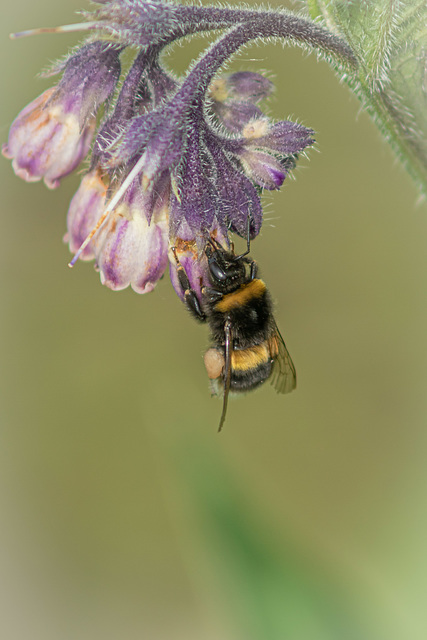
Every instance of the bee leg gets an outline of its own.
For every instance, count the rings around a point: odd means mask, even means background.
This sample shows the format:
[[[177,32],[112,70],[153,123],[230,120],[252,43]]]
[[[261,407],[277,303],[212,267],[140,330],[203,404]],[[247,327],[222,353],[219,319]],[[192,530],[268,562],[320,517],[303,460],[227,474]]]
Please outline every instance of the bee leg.
[[[206,320],[206,316],[202,310],[199,300],[194,290],[190,289],[185,289],[184,292],[185,302],[187,307],[194,317],[202,322]]]
[[[196,293],[191,287],[191,285],[185,270],[181,264],[177,255],[175,247],[172,247],[172,252],[177,264],[177,273],[179,284],[184,295],[184,299],[187,307],[195,318],[201,321],[205,321],[206,317],[201,307],[201,305]]]
[[[256,261],[251,261],[250,264],[250,276],[251,280],[252,280],[256,279],[258,271],[258,263],[257,265]]]
[[[211,287],[203,287],[202,290],[202,295],[204,296],[211,301],[214,302],[218,301],[224,297],[223,293]]]

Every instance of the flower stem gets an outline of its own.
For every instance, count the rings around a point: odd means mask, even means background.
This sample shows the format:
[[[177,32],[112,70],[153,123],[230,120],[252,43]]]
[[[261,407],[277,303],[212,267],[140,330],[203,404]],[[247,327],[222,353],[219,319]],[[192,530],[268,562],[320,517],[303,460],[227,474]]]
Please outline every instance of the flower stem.
[[[264,21],[254,20],[239,25],[218,40],[203,56],[188,75],[181,88],[176,95],[176,102],[181,100],[190,106],[195,102],[203,98],[212,79],[224,62],[232,56],[239,48],[253,39],[270,37],[284,39],[303,46],[313,48],[326,55],[336,57],[343,63],[351,67],[356,67],[357,63],[350,48],[343,40],[312,23],[290,14],[267,13]]]

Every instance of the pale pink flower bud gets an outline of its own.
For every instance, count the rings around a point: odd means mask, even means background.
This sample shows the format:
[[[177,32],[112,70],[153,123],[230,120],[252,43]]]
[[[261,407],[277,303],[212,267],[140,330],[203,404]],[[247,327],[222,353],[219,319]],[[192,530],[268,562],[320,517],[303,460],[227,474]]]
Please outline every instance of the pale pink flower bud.
[[[12,165],[16,175],[29,182],[43,180],[49,188],[59,187],[60,179],[72,172],[88,153],[94,132],[96,121],[95,117],[88,118],[82,130],[79,123],[79,109],[75,109],[76,101],[73,95],[64,96],[59,100],[54,99],[55,87],[47,90],[22,110],[12,124],[7,144],[3,146],[2,152],[5,157],[12,160]]]

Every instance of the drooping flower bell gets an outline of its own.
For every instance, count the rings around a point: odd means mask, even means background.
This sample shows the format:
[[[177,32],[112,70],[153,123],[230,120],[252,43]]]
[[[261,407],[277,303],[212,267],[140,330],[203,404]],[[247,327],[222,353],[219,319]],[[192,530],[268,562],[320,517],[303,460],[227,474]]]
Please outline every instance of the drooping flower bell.
[[[104,42],[94,42],[81,47],[61,65],[54,69],[53,73],[63,72],[63,76],[57,86],[47,90],[21,111],[11,126],[8,142],[2,149],[3,155],[12,160],[13,169],[17,175],[27,181],[38,181],[42,179],[49,188],[58,188],[61,179],[70,173],[78,166],[88,153],[95,130],[97,109],[108,99],[115,89],[120,73],[119,53],[121,49]]]
[[[114,209],[108,219],[93,240],[96,268],[100,271],[101,283],[114,290],[120,290],[130,286],[136,293],[146,293],[152,291],[163,274],[168,263],[168,213],[169,195],[167,179],[162,192],[151,193],[141,190],[140,179],[136,178],[118,205]]]
[[[100,127],[94,146],[91,169],[82,179],[81,184],[70,205],[67,221],[68,231],[65,238],[75,255],[71,265],[79,258],[85,260],[95,259],[95,266],[100,273],[102,283],[115,291],[131,286],[137,293],[145,293],[152,290],[164,272],[167,264],[170,175],[166,172],[159,176],[150,191],[143,188],[141,171],[135,172],[136,159],[111,167],[110,158],[115,139],[129,120],[149,111],[176,85],[159,66],[156,59],[156,50],[142,51],[137,55],[122,85],[112,113],[105,118]]]
[[[265,189],[272,190],[280,188],[290,169],[294,168],[299,154],[308,146],[314,144],[313,131],[301,125],[288,121],[283,121],[273,124],[266,118],[257,118],[249,121],[242,130],[243,138],[230,142],[229,149],[238,156],[247,174],[256,184]]]
[[[79,187],[70,204],[67,219],[67,233],[64,238],[73,253],[82,260],[95,260],[95,267],[100,273],[101,283],[114,290],[120,290],[130,286],[138,293],[146,293],[152,290],[162,276],[167,266],[170,179],[167,172],[158,180],[156,188],[149,191],[143,189],[141,185],[141,176],[136,176],[126,187],[122,196],[117,197],[123,187],[125,180],[113,176],[112,183],[98,166],[84,176]]]

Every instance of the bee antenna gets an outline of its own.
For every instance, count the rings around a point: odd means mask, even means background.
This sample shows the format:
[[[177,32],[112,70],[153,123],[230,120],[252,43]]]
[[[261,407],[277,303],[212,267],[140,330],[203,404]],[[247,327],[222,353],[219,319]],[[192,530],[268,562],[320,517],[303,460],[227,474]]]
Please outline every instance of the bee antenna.
[[[224,250],[223,246],[221,244],[217,239],[212,237],[209,235],[207,239],[207,241],[212,247],[214,251],[218,251],[218,249],[223,250]]]
[[[216,250],[216,246],[211,236],[208,236],[207,241],[213,248],[215,250]]]

